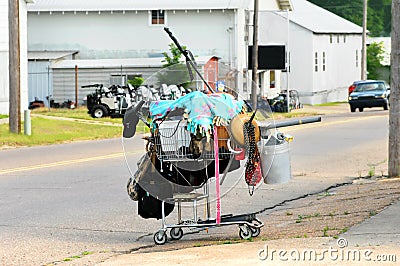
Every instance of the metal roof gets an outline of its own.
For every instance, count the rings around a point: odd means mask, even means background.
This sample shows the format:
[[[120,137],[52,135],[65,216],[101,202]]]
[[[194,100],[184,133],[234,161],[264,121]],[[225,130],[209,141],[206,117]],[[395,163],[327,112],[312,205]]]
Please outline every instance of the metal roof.
[[[291,0],[293,7],[293,11],[289,15],[290,20],[298,25],[307,29],[315,33],[354,33],[361,34],[363,28],[331,12],[309,2],[305,0]],[[285,14],[278,14],[285,17]]]
[[[68,56],[73,55],[79,52],[80,51],[28,51],[28,60],[54,60],[62,58]]]
[[[132,10],[182,10],[189,9],[187,10],[200,9],[227,9],[248,8],[251,4],[252,0],[172,0],[166,0],[162,1],[158,0],[84,0],[86,1],[78,0],[35,0],[34,4],[28,6],[28,11],[114,11],[123,10],[127,11]]]
[[[121,66],[125,68],[129,67],[142,68],[146,68],[150,67],[157,68],[161,67],[166,62],[161,62],[166,58],[162,57],[158,57],[154,58],[136,58],[114,59],[97,59],[75,60],[63,60],[52,64],[50,68],[57,69],[66,69],[75,68],[76,65],[80,68],[120,68]],[[199,56],[195,58],[197,65],[203,65],[208,62],[211,58],[215,58],[215,56]]]

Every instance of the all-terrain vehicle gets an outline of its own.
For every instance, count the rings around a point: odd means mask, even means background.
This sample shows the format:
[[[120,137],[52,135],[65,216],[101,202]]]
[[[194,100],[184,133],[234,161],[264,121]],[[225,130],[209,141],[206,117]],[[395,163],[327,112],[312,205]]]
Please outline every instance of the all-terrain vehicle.
[[[113,85],[109,88],[104,87],[103,84],[94,84],[82,86],[82,88],[96,88],[94,92],[87,95],[87,103],[88,113],[94,118],[99,118],[108,116],[115,117],[123,117],[126,111],[126,109],[132,105],[133,98],[131,94],[130,88],[125,86]]]

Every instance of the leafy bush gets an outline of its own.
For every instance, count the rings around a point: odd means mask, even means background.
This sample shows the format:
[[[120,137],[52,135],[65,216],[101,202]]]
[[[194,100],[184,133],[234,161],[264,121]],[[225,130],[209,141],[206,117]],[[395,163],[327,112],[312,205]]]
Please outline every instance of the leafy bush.
[[[383,42],[377,43],[375,42],[370,44],[367,48],[367,63],[368,79],[379,79],[379,69],[383,67],[382,66],[381,61],[383,60],[384,48]]]
[[[134,79],[130,80],[128,80],[128,84],[130,84],[134,87],[137,88],[143,84],[144,82],[144,78],[140,77],[135,77]]]

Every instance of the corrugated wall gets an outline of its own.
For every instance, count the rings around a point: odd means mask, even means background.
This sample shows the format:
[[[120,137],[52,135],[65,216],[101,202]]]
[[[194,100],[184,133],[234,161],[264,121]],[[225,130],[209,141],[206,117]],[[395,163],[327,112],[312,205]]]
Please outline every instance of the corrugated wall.
[[[8,54],[8,14],[7,10],[8,10],[7,0],[0,0],[0,114],[8,113]]]
[[[122,68],[104,69],[99,68],[87,69],[78,69],[78,104],[82,104],[85,96],[93,92],[95,88],[80,88],[84,85],[97,84],[102,84],[107,87],[115,84],[110,84],[111,76],[126,75],[131,75],[142,74],[143,78],[147,79],[155,73],[158,69],[148,68],[126,68]],[[67,100],[75,101],[75,69],[53,69],[53,96],[55,101],[61,103]]]
[[[28,61],[28,83],[29,93],[28,97],[29,101],[33,101],[36,97],[39,99],[44,101],[47,106],[46,96],[52,95],[53,91],[52,84],[53,83],[52,78],[52,72],[49,68],[50,62],[48,61]]]

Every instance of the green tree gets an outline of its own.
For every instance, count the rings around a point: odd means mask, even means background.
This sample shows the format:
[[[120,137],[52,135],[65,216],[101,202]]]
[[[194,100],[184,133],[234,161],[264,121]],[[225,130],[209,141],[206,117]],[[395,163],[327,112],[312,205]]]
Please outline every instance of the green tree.
[[[182,63],[181,59],[182,55],[181,51],[177,48],[175,44],[171,43],[169,46],[170,50],[170,53],[166,52],[162,53],[164,56],[163,64],[163,68],[157,75],[158,81],[158,85],[164,84],[169,85],[173,85],[182,86],[186,89],[191,83],[189,73],[185,64]],[[181,47],[185,50],[187,48],[184,46]]]
[[[130,80],[128,80],[128,83],[132,85],[133,87],[137,88],[143,84],[144,82],[144,78],[140,77],[134,77],[134,79]]]
[[[392,0],[383,0],[383,15],[384,35],[382,36],[390,36],[391,31],[392,19],[392,14],[391,10]]]
[[[368,79],[379,79],[379,75],[378,72],[379,70],[382,66],[381,61],[383,60],[384,56],[383,57],[384,51],[384,47],[383,42],[377,43],[375,42],[370,44],[367,48],[367,63]]]
[[[181,63],[182,52],[181,54],[181,52],[174,43],[170,43],[172,44],[169,44],[169,48],[170,54],[167,52],[163,52],[164,60],[161,62],[165,62],[165,64],[163,64],[163,67],[169,67],[169,66]],[[186,46],[182,46],[182,49],[186,50]],[[171,57],[170,55],[171,53]]]

